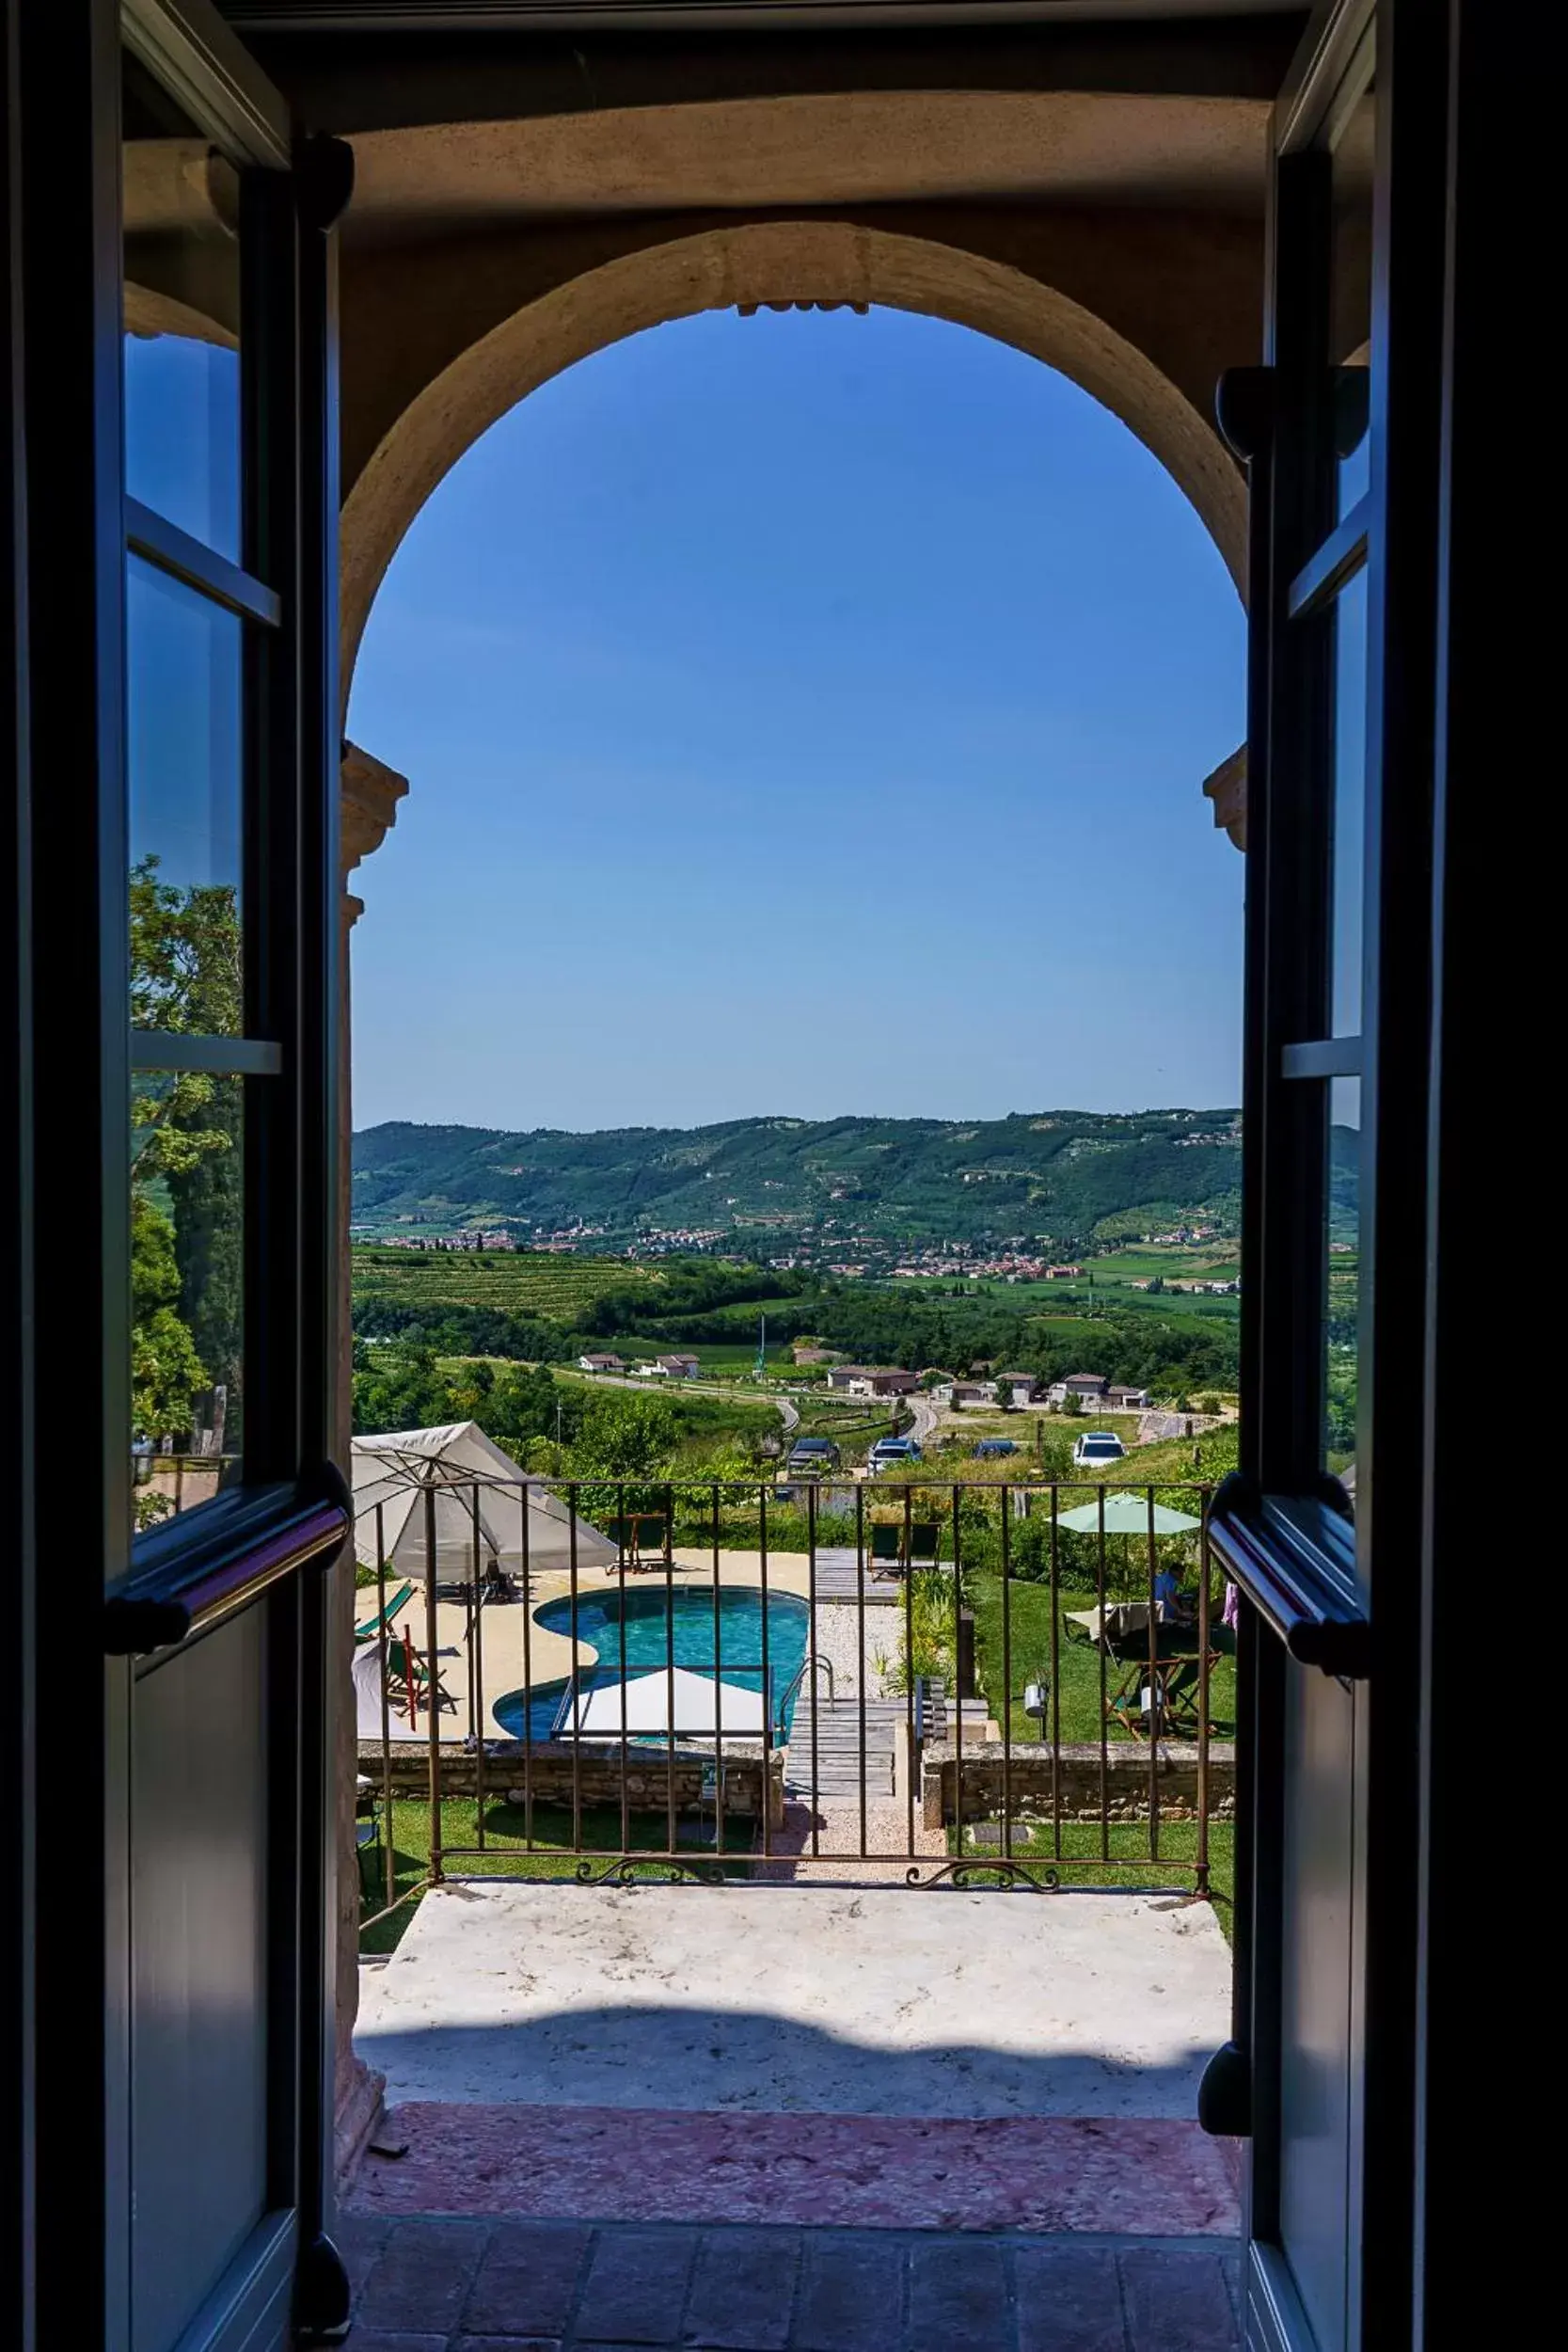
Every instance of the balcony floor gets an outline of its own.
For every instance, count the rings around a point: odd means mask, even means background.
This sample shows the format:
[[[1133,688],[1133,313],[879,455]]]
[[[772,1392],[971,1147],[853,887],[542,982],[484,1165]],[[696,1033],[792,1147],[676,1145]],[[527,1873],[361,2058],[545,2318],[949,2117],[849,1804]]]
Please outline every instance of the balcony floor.
[[[341,2234],[357,2297],[349,2352],[1235,2352],[1239,2257],[1234,2248],[1161,2240],[733,2227],[712,2229],[351,2216]]]
[[[394,1957],[363,1972],[357,2048],[387,2079],[388,2118],[349,2194],[361,2214],[497,2216],[578,2222],[1094,2233],[1226,2238],[1240,2226],[1232,2167],[1194,2120],[1202,2065],[1229,2030],[1229,1956],[1212,1910],[1157,1895],[918,1891],[884,1884],[586,1887],[470,1882],[427,1895]]]
[[[886,1883],[580,1886],[471,1880],[427,1894],[393,1956],[363,1970],[356,2047],[387,2079],[388,2100],[878,2116],[1191,2118],[1204,2063],[1229,2032],[1230,1957],[1212,1908],[1159,1893],[921,1890]]]

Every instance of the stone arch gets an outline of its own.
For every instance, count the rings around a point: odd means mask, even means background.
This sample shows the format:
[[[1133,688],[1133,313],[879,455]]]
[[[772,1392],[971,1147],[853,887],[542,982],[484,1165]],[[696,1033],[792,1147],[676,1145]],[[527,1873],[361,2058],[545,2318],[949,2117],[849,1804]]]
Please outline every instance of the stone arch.
[[[814,217],[708,228],[626,253],[572,277],[513,313],[464,350],[409,402],[366,462],[344,504],[341,520],[341,649],[344,712],[357,652],[376,592],[407,529],[447,472],[489,426],[547,379],[603,347],[653,326],[712,310],[823,303],[881,306],[938,317],[992,337],[1057,369],[1116,414],[1164,464],[1208,528],[1241,595],[1245,542],[1245,484],[1206,417],[1144,353],[1095,313],[1025,271],[930,237]]]

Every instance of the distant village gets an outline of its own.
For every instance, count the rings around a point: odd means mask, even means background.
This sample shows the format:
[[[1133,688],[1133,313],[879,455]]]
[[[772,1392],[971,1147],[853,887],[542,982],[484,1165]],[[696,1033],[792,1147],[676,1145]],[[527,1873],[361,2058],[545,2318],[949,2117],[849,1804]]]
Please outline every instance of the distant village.
[[[998,1280],[1013,1284],[1094,1279],[1091,1263],[1058,1260],[1025,1248],[1022,1241],[998,1248],[964,1241],[932,1241],[914,1248],[871,1235],[835,1236],[813,1250],[803,1244],[766,1259],[772,1270],[859,1279]],[[646,1228],[626,1241],[601,1224],[578,1223],[547,1231],[519,1230],[517,1223],[429,1231],[419,1217],[403,1217],[399,1225],[412,1229],[390,1233],[356,1228],[353,1238],[388,1248],[425,1252],[515,1252],[619,1256],[634,1262],[672,1255],[731,1255],[739,1258],[736,1232],[714,1228]],[[1125,1237],[1146,1246],[1196,1247],[1224,1240],[1220,1228],[1211,1222]],[[1132,1289],[1224,1295],[1239,1288],[1235,1282],[1162,1279],[1158,1277],[1131,1283]]]
[[[1018,1407],[1038,1406],[1059,1408],[1073,1403],[1117,1412],[1143,1410],[1148,1405],[1148,1392],[1142,1387],[1112,1382],[1107,1376],[1084,1371],[1049,1383],[1032,1371],[1011,1371],[964,1378],[942,1372],[919,1373],[896,1366],[867,1366],[840,1361],[835,1352],[810,1342],[800,1342],[791,1351],[797,1368],[825,1367],[825,1384],[830,1391],[865,1400],[899,1399],[924,1388],[936,1405],[951,1409],[999,1405],[1005,1391],[1009,1404]],[[586,1375],[610,1378],[689,1380],[700,1375],[700,1358],[690,1353],[665,1353],[645,1360],[632,1360],[612,1350],[590,1350],[578,1357],[578,1368]]]

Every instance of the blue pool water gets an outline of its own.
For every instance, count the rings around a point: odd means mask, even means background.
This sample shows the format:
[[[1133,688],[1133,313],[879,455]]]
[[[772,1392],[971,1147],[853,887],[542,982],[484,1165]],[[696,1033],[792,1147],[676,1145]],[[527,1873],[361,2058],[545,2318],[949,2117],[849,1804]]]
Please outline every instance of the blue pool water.
[[[597,1664],[580,1675],[584,1689],[615,1685],[637,1676],[666,1665],[673,1646],[673,1663],[713,1679],[715,1668],[715,1595],[711,1586],[675,1586],[669,1592],[662,1585],[578,1596],[576,1638],[597,1652]],[[763,1596],[760,1587],[724,1584],[718,1593],[718,1660],[722,1680],[753,1691],[762,1691]],[[767,1603],[768,1679],[777,1708],[790,1688],[805,1657],[809,1613],[806,1601],[792,1594],[770,1592]],[[494,1717],[511,1737],[547,1740],[567,1684],[562,1679],[508,1693],[494,1703]],[[570,1640],[574,1625],[570,1597],[546,1603],[534,1613],[537,1624]],[[788,1737],[796,1699],[792,1695],[784,1706],[783,1735]]]

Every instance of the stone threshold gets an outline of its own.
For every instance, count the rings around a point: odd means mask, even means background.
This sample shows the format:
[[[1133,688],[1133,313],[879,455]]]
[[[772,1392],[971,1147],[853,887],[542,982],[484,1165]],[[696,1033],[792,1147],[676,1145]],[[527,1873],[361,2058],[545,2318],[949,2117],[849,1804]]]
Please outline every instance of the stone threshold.
[[[347,2208],[359,2215],[508,2216],[591,2223],[780,2224],[866,2230],[1087,2233],[1139,2236],[1234,2238],[1241,2228],[1235,2169],[1227,2150],[1185,2118],[923,2118],[766,2111],[720,2111],[412,2101],[388,2109],[346,2194]]]

